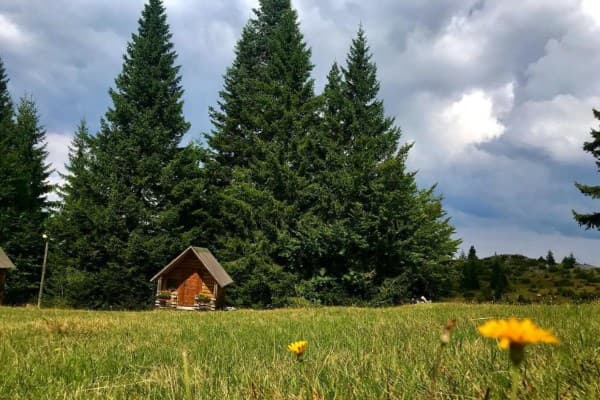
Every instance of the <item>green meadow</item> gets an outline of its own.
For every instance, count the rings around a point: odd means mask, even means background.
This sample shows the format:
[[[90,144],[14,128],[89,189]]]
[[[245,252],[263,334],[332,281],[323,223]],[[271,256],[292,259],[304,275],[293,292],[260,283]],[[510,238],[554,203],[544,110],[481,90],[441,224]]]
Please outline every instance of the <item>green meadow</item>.
[[[230,312],[151,311],[145,312],[107,312],[20,308],[0,308],[0,399],[385,399],[503,399],[509,394],[511,382],[508,356],[493,340],[482,338],[475,329],[487,319],[513,316],[531,318],[541,327],[550,329],[562,340],[560,345],[527,345],[518,397],[525,399],[600,399],[600,303],[577,305],[474,305],[445,303],[412,305],[390,308],[316,308],[263,311],[241,310]],[[301,363],[285,348],[290,341],[308,340],[308,348]],[[458,321],[450,342],[444,349],[440,345],[441,328],[450,318]],[[440,362],[435,374],[434,365],[439,357]]]

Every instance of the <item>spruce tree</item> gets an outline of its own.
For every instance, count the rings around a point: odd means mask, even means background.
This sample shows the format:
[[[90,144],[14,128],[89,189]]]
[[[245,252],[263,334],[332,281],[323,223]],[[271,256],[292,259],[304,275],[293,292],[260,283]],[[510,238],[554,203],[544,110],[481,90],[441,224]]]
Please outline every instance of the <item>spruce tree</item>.
[[[0,57],[0,130],[5,126],[3,124],[11,123],[14,113],[13,106],[10,94],[8,91],[8,83],[9,81],[5,71],[4,65],[2,60]]]
[[[462,286],[464,290],[475,290],[480,288],[479,277],[479,260],[476,254],[475,246],[471,246],[469,250],[468,255],[466,261],[463,265],[462,282]]]
[[[4,217],[0,244],[10,255],[17,268],[8,278],[6,301],[10,303],[21,303],[31,300],[37,293],[44,247],[42,236],[49,213],[50,203],[46,197],[52,188],[48,181],[51,171],[46,161],[47,155],[44,130],[40,124],[37,108],[33,99],[24,97],[17,106],[16,117],[9,140],[13,158],[19,166],[12,172],[13,176],[12,196],[8,196]]]
[[[564,257],[561,263],[563,267],[563,268],[570,269],[574,268],[577,262],[575,257],[572,252],[569,255]]]
[[[55,301],[78,305],[81,299],[88,295],[85,285],[80,284],[87,277],[84,272],[105,261],[97,257],[98,252],[94,251],[89,244],[90,237],[97,234],[97,228],[91,215],[98,202],[94,179],[91,169],[93,160],[92,148],[94,137],[90,134],[85,120],[81,120],[77,128],[69,149],[68,162],[65,167],[67,172],[61,176],[65,182],[59,188],[58,192],[61,198],[57,212],[52,217],[48,226],[55,245],[50,250],[50,264],[54,267],[49,270],[48,283],[48,292]]]
[[[546,262],[549,267],[556,265],[556,262],[552,251],[550,250],[549,250],[546,256]]]
[[[595,229],[600,230],[600,212],[580,213],[573,211],[573,216],[580,226],[583,226],[587,229]],[[593,155],[596,160],[596,166],[600,174],[600,130],[596,130],[592,129],[591,132],[592,140],[584,143],[583,150]],[[574,183],[581,193],[594,199],[600,199],[600,185],[586,185],[579,183]],[[600,111],[593,109],[594,117],[600,120]]]
[[[496,254],[492,260],[491,272],[490,279],[490,287],[493,291],[494,300],[501,300],[502,296],[506,291],[509,285],[508,279],[501,260]]]
[[[14,110],[10,94],[8,91],[8,79],[5,72],[2,60],[0,58],[0,246],[9,239],[11,230],[13,227],[11,222],[15,217],[15,205],[18,197],[17,190],[18,183],[21,178],[20,166],[16,150],[16,139],[14,127]]]
[[[65,257],[65,265],[78,269],[80,276],[74,284],[79,288],[80,298],[73,299],[76,305],[97,308],[115,307],[138,308],[148,306],[152,301],[152,287],[148,279],[183,248],[192,243],[184,243],[196,220],[185,222],[183,215],[190,212],[190,201],[197,208],[197,191],[195,186],[189,194],[182,190],[182,183],[193,185],[199,184],[199,152],[193,145],[183,148],[178,147],[182,137],[189,128],[182,112],[182,94],[181,80],[164,7],[160,0],[149,0],[142,13],[138,28],[127,47],[122,70],[115,82],[116,88],[109,91],[113,104],[101,122],[101,130],[91,142],[89,157],[82,158],[90,166],[81,170],[76,164],[77,158],[71,159],[72,179],[67,181],[64,211],[77,210],[75,223],[92,225],[88,232],[81,224],[73,232],[82,231],[81,246]],[[76,194],[71,186],[82,181],[85,192]],[[77,137],[86,146],[85,134]],[[76,239],[67,233],[62,240]]]
[[[410,294],[432,296],[437,292],[438,268],[441,261],[448,260],[455,253],[458,242],[450,237],[455,232],[446,217],[439,197],[434,194],[434,187],[423,190],[417,187],[414,172],[406,170],[406,160],[411,144],[400,144],[401,133],[393,118],[386,117],[383,102],[378,98],[379,90],[376,65],[373,61],[364,30],[360,27],[348,54],[341,81],[337,78],[336,67],[332,69],[327,89],[324,93],[325,120],[332,120],[324,125],[335,130],[336,152],[345,156],[342,162],[344,172],[338,188],[344,195],[341,218],[346,221],[346,243],[340,252],[346,259],[346,268],[362,272],[375,271],[379,281],[404,275],[403,281],[408,282]],[[340,262],[339,273],[344,272],[344,265]],[[333,105],[332,114],[326,109]]]
[[[262,0],[252,19],[248,22],[236,47],[236,58],[226,74],[224,90],[220,94],[219,108],[210,110],[214,130],[208,138],[210,156],[205,163],[212,199],[211,204],[219,204],[218,209],[213,209],[213,236],[217,254],[230,270],[237,285],[230,293],[239,304],[276,304],[288,295],[291,289],[289,272],[297,272],[293,257],[297,243],[293,236],[294,227],[298,219],[297,194],[305,184],[296,170],[302,159],[299,154],[304,138],[315,124],[316,108],[311,72],[310,53],[299,30],[296,13],[291,7],[289,0]]]

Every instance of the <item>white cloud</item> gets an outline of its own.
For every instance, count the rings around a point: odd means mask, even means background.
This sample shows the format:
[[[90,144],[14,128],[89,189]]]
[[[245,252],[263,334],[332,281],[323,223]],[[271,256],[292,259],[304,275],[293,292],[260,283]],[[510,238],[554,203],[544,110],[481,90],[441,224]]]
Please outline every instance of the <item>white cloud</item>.
[[[575,163],[589,163],[589,159],[582,149],[583,142],[590,138],[589,133],[591,128],[597,126],[597,120],[593,119],[592,108],[600,106],[600,97],[578,98],[571,95],[559,95],[548,101],[527,101],[519,107],[511,118],[512,122],[511,131],[511,141],[526,147],[543,150],[557,161]]]
[[[479,59],[486,44],[486,39],[485,35],[480,35],[474,27],[465,16],[454,16],[441,36],[439,36],[428,50],[434,54],[445,60],[445,63],[452,64],[458,67],[468,65]]]
[[[594,22],[600,26],[600,2],[597,0],[582,0],[581,5],[582,12],[588,17],[592,19]]]
[[[6,16],[0,13],[0,43],[4,48],[4,46],[14,48],[28,44],[31,38],[24,32],[10,19]]]
[[[68,161],[69,145],[71,142],[72,138],[69,134],[53,133],[46,133],[46,139],[48,155],[47,161],[50,163],[51,167],[54,171],[49,179],[51,184],[62,184],[63,180],[59,173],[66,173],[65,165]],[[51,193],[49,199],[54,201],[58,199],[57,193]]]
[[[425,163],[429,160],[439,165],[440,161],[451,162],[465,162],[465,153],[471,153],[469,161],[473,162],[473,157],[485,157],[484,153],[476,156],[472,153],[477,152],[475,145],[488,142],[499,137],[504,134],[506,128],[501,121],[501,117],[511,110],[513,99],[513,85],[510,83],[499,88],[488,91],[480,89],[469,90],[452,99],[440,100],[429,94],[423,94],[418,97],[418,109],[428,111],[420,116],[426,132],[419,132],[416,138],[416,151]]]
[[[499,136],[504,132],[505,128],[498,120],[493,111],[493,102],[491,96],[481,90],[474,90],[464,94],[459,100],[452,103],[442,111],[437,122],[440,129],[444,127],[453,134],[447,136],[449,145],[453,147],[453,150],[459,150],[470,144],[476,144],[488,141]]]

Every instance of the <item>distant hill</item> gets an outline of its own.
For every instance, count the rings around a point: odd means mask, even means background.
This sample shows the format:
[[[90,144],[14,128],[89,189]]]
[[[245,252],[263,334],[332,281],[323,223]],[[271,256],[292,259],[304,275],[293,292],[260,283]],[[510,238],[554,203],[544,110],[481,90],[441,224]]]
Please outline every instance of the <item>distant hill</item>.
[[[516,254],[504,254],[497,256],[508,284],[501,295],[495,299],[493,287],[491,286],[494,257],[481,258],[477,262],[477,274],[481,288],[474,290],[459,290],[456,299],[482,302],[489,301],[494,301],[522,303],[560,303],[572,301],[591,301],[600,299],[600,268],[587,264],[577,264],[570,268],[559,263],[549,266],[544,258],[534,259]],[[457,269],[462,269],[467,260],[457,260]]]

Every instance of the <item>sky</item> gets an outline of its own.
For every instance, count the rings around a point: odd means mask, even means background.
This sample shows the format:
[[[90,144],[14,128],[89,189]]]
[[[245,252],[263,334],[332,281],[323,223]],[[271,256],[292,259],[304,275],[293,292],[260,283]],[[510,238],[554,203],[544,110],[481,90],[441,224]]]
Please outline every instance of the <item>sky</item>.
[[[600,232],[581,229],[573,220],[571,209],[583,212],[600,209],[600,203],[580,195],[573,182],[600,185],[600,177],[591,154],[582,151],[583,142],[591,139],[590,130],[598,127],[600,121],[593,119],[592,109],[600,105],[600,0],[377,0],[291,0],[300,18],[300,27],[311,50],[317,92],[321,91],[328,71],[334,61],[344,65],[348,48],[361,23],[365,30],[377,69],[387,115],[394,116],[403,133],[401,142],[414,142],[408,162],[422,188],[435,184],[465,250],[474,244],[479,256],[497,254],[523,254],[537,258],[552,250],[558,260],[572,252],[579,261],[600,266]],[[31,95],[38,105],[41,121],[47,132],[49,160],[56,171],[51,180],[59,182],[58,171],[64,171],[70,141],[78,121],[85,117],[92,131],[98,130],[100,119],[111,105],[108,93],[122,67],[123,56],[144,4],[144,0],[1,0],[0,5],[0,54],[10,80],[9,89],[14,99]],[[192,126],[184,141],[203,141],[203,134],[211,129],[207,108],[216,104],[224,72],[233,60],[235,43],[258,0],[164,0],[185,90],[183,112]]]

